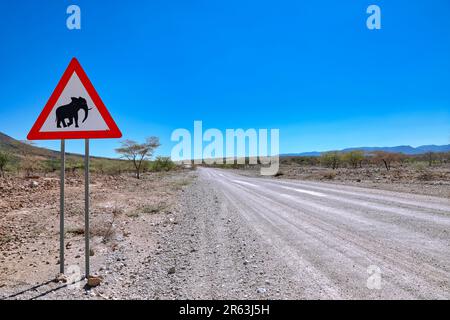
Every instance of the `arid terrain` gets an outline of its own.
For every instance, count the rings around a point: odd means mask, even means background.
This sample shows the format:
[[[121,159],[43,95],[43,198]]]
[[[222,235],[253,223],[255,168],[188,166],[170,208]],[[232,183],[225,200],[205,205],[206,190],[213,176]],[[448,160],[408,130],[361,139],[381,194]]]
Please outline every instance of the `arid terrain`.
[[[449,240],[450,212],[449,198],[441,195],[449,192],[448,175],[441,168],[442,180],[411,181],[411,183],[373,180],[360,175],[360,181],[352,181],[357,175],[337,173],[333,180],[312,177],[322,175],[315,172],[307,178],[293,174],[283,168],[283,175],[270,178],[255,177],[255,170],[231,170],[200,168],[156,173],[145,173],[139,181],[130,174],[110,175],[93,173],[91,181],[91,274],[102,276],[101,285],[90,288],[81,280],[72,285],[56,278],[59,271],[59,183],[56,174],[27,178],[16,176],[0,180],[1,199],[0,236],[0,298],[5,299],[320,299],[409,299],[413,298],[446,299],[450,298],[450,244]],[[84,241],[83,180],[80,173],[67,174],[66,189],[66,268],[69,279],[84,275]],[[370,276],[379,271],[381,279],[380,287],[369,288]]]
[[[177,199],[185,187],[191,183],[195,176],[193,171],[176,171],[169,173],[160,173],[146,174],[143,179],[138,180],[129,175],[114,176],[104,175],[93,175],[91,179],[91,214],[90,218],[91,230],[91,274],[102,275],[104,279],[100,291],[68,290],[64,283],[52,282],[59,270],[59,179],[55,176],[27,178],[17,177],[0,180],[1,197],[0,202],[1,211],[0,222],[0,297],[5,298],[27,299],[39,296],[43,298],[82,298],[88,293],[89,297],[98,295],[107,298],[136,298],[145,296],[131,289],[125,292],[121,291],[132,283],[136,277],[132,270],[142,263],[146,263],[160,252],[162,235],[170,233],[173,226],[176,222],[174,212],[178,203]],[[72,272],[79,267],[82,277],[84,273],[84,191],[83,178],[80,174],[70,175],[66,176],[66,202],[65,247],[66,269]],[[108,291],[108,295],[102,295],[103,291]],[[167,274],[167,267],[162,271]],[[66,290],[57,290],[62,287]]]
[[[281,164],[279,172],[276,177],[269,177],[269,179],[289,179],[307,181],[319,181],[329,183],[350,185],[378,189],[420,194],[450,198],[450,164],[439,166],[421,166],[417,167],[412,165],[396,166],[389,171],[379,166],[369,166],[361,168],[339,168],[334,170],[321,166],[302,166],[290,164]],[[244,169],[236,169],[233,171],[241,175],[252,176],[260,176],[259,172],[259,168],[253,168],[249,167]]]

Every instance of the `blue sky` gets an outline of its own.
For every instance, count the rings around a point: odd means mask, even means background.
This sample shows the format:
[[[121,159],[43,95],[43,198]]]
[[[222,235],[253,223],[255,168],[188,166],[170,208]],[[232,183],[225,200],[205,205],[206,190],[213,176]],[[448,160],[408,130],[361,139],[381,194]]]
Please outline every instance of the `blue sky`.
[[[450,4],[449,0],[419,1],[394,0],[348,1],[186,1],[74,1],[33,0],[0,2],[0,91],[2,99],[0,110],[0,131],[19,139],[24,139],[72,57],[78,58],[126,138],[141,140],[150,135],[160,136],[162,143],[159,154],[169,155],[174,143],[170,141],[170,133],[177,128],[192,129],[194,120],[202,120],[204,128],[280,128],[280,153],[337,149],[356,146],[380,146],[436,144],[450,144]],[[371,4],[380,5],[382,12],[382,30],[371,31],[366,28],[366,8]],[[81,7],[82,30],[67,30],[66,25],[66,7],[75,3]],[[92,141],[92,154],[115,156],[113,149],[119,145],[117,140]],[[69,141],[68,151],[82,152],[82,141]],[[45,141],[38,145],[58,149],[59,141]]]

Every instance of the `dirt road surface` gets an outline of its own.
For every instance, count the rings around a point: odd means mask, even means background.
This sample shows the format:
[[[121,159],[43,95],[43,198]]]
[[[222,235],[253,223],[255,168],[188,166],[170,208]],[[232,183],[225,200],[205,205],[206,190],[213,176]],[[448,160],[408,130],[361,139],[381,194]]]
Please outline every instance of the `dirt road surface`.
[[[246,177],[224,170],[200,168],[198,181],[188,191],[185,210],[185,221],[175,230],[184,243],[194,243],[195,252],[188,255],[188,259],[177,259],[181,265],[188,265],[184,274],[179,275],[180,297],[201,298],[380,299],[450,299],[450,203],[448,199],[347,186],[339,186],[318,182],[299,182]]]

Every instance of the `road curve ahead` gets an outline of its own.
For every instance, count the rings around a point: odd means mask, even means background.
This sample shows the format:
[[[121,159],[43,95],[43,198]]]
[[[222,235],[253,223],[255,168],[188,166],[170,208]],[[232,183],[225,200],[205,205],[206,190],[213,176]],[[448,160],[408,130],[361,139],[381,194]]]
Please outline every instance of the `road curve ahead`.
[[[303,294],[300,298],[349,299],[450,299],[450,203],[448,199],[316,182],[281,180],[242,176],[226,170],[199,168],[199,179],[220,192],[227,206],[234,209],[270,251],[276,253],[276,259],[288,267],[292,277],[302,289]]]

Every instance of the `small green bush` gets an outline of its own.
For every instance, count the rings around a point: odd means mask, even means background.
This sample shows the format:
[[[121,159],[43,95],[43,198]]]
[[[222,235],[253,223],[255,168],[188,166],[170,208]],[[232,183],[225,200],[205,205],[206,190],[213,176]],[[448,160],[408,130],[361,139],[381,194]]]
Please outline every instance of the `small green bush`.
[[[61,161],[57,159],[48,159],[43,161],[42,162],[42,167],[45,172],[54,172],[61,169]]]
[[[342,161],[342,156],[340,152],[336,151],[329,151],[331,152],[326,152],[321,154],[320,159],[321,164],[325,166],[334,169],[332,170],[337,169]]]
[[[168,157],[164,157],[158,156],[155,160],[151,162],[149,166],[151,171],[159,172],[164,171],[168,171],[172,170],[176,168],[176,164]]]
[[[5,168],[8,163],[9,162],[11,157],[10,156],[8,153],[1,151],[0,152],[0,176],[3,177],[4,177],[4,174]]]

